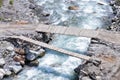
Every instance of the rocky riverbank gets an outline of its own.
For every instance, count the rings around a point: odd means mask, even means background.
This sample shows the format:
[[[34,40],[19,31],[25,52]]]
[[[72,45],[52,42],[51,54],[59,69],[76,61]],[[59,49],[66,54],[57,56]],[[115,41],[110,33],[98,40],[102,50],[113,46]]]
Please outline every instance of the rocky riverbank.
[[[108,62],[99,63],[99,65],[97,65],[94,63],[90,61],[86,61],[84,62],[75,69],[75,71],[78,75],[79,73],[79,80],[119,80],[120,78],[120,62],[119,64],[120,60],[120,53],[119,55],[120,51],[120,45],[118,44],[114,44],[110,43],[97,39],[92,39],[91,43],[88,49],[87,55],[92,56],[93,58],[95,57],[100,58]],[[116,31],[120,31],[120,1],[118,0],[114,0],[110,2],[111,7],[112,5],[114,17],[113,18],[111,22],[113,23],[111,24],[113,25],[109,26],[108,30]]]
[[[31,24],[44,23],[42,22],[47,21],[47,16],[49,16],[49,14],[43,11],[43,7],[39,6],[33,3],[36,3],[32,0],[12,0],[12,5],[10,2],[11,0],[2,0],[0,10],[0,23],[9,23],[7,22],[11,23],[20,24],[24,24],[33,23]]]
[[[11,76],[13,76],[13,77],[19,73],[21,71],[27,66],[38,66],[39,64],[39,63],[38,59],[45,55],[45,49],[40,46],[38,46],[28,43],[15,39],[4,39],[6,40],[0,39],[0,80],[3,80],[3,78],[5,79]],[[28,24],[33,23],[31,24],[36,24],[43,21],[42,18],[46,17],[42,13],[42,9],[40,8],[31,1],[27,0],[2,0],[2,2],[0,4],[0,23],[4,23],[17,24],[21,25]],[[32,38],[36,40],[46,42],[48,43],[51,39],[51,34],[41,33],[33,32],[35,33],[25,34],[23,32],[24,36],[26,36]],[[38,14],[42,16],[41,17],[40,19],[36,12],[37,11],[39,11],[40,14]],[[12,80],[10,77],[8,80]]]

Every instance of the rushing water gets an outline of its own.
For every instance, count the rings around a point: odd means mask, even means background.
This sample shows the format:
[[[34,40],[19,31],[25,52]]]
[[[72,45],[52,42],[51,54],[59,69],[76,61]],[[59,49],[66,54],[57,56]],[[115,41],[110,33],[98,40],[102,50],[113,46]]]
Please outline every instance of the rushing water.
[[[112,13],[112,10],[107,1],[109,0],[36,0],[37,4],[41,6],[44,6],[46,11],[47,11],[51,14],[49,18],[49,22],[54,25],[59,25],[68,26],[73,26],[81,28],[94,29],[99,28],[110,25],[109,17]],[[74,69],[75,68],[81,63],[81,60],[73,57],[56,52],[51,50],[47,50],[47,52],[45,56],[39,60],[40,63],[38,67],[28,68],[30,69],[24,70],[22,71],[15,80],[75,80],[75,76]],[[73,51],[75,52],[84,54],[86,51],[90,42],[90,39],[88,38],[83,37],[79,37],[60,35],[56,35],[55,39],[50,43],[58,47],[63,48],[67,50]],[[68,10],[68,7],[72,5],[74,6],[74,5],[79,7],[79,10]],[[103,4],[98,4],[98,3],[102,3]],[[107,18],[109,19],[106,19]]]

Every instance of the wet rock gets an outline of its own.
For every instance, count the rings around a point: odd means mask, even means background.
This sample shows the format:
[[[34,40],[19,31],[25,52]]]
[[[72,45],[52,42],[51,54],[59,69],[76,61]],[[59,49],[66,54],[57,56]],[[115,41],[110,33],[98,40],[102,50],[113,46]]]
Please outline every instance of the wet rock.
[[[82,80],[93,80],[88,77],[82,77]]]
[[[96,79],[98,80],[102,80],[101,76],[96,76]]]
[[[113,6],[115,3],[115,1],[110,1],[110,5]]]
[[[5,62],[4,58],[1,58],[0,61],[0,66],[2,67],[5,63]]]
[[[43,39],[43,41],[47,43],[51,41],[49,40],[53,40],[50,38],[52,37],[50,33],[42,33]]]
[[[103,3],[97,2],[99,3],[96,4],[103,5],[105,4]]]
[[[39,65],[39,61],[37,60],[31,62],[30,61],[29,66],[38,66]]]
[[[47,17],[51,15],[47,12],[45,11],[44,11],[40,14],[44,17]]]
[[[32,61],[38,58],[39,57],[41,57],[45,55],[45,50],[43,49],[37,50],[39,51],[29,50],[27,48],[26,53],[26,58],[28,61]]]
[[[100,1],[97,3],[100,5],[107,5],[107,3]]]
[[[11,51],[15,50],[14,49],[14,47],[12,46],[10,46],[6,48],[6,50]]]
[[[77,6],[69,6],[68,9],[71,10],[79,10],[79,7]]]
[[[39,55],[37,56],[41,57],[45,55],[45,50],[43,49],[41,49],[37,52],[39,52]]]
[[[6,76],[10,76],[12,73],[10,70],[6,69],[5,70],[5,74]]]
[[[12,58],[17,62],[20,62],[23,66],[25,63],[25,57],[20,55],[17,55]]]
[[[25,50],[21,48],[16,48],[14,49],[16,53],[21,55],[25,55]]]
[[[10,70],[17,74],[18,73],[22,70],[22,65],[21,67],[20,63],[15,63],[17,64],[14,64],[10,66],[9,65]]]
[[[45,54],[45,50],[43,49],[41,49],[37,51],[30,50],[30,52],[36,54],[37,57],[43,57]]]
[[[0,80],[2,80],[5,74],[5,71],[4,70],[0,68]]]
[[[33,4],[30,4],[29,7],[31,9],[35,9],[37,7]]]
[[[30,52],[26,54],[26,58],[28,61],[32,61],[36,59],[37,57],[37,55],[33,53]]]

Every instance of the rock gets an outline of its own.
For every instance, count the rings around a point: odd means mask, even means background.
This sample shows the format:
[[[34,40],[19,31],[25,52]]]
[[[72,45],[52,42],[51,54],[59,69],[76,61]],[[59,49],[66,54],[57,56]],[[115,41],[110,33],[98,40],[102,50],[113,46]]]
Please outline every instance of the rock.
[[[0,80],[2,80],[5,74],[5,73],[4,69],[0,68]]]
[[[26,50],[26,58],[28,61],[32,61],[39,57],[41,57],[45,55],[45,50],[43,49],[41,49],[37,51],[31,50]]]
[[[6,50],[11,51],[15,50],[14,49],[14,47],[10,46],[6,48]]]
[[[105,5],[102,3],[97,3],[97,4],[101,5]]]
[[[107,3],[100,1],[97,3],[100,5],[107,5]]]
[[[43,49],[41,49],[37,51],[31,50],[30,51],[30,52],[36,54],[37,57],[41,57],[45,55],[45,50]]]
[[[37,52],[39,52],[39,55],[37,56],[42,57],[45,55],[45,50],[43,49],[41,49]]]
[[[15,52],[21,55],[25,55],[25,50],[21,48],[15,48],[15,50],[14,48]]]
[[[82,77],[82,80],[93,80],[88,77]]]
[[[25,57],[20,55],[17,55],[12,58],[17,62],[20,62],[23,66],[25,63]]]
[[[30,61],[29,66],[38,66],[39,65],[39,61],[37,60],[31,62]]]
[[[45,11],[44,11],[40,14],[44,17],[47,17],[51,15],[47,12]]]
[[[10,76],[12,73],[10,70],[6,69],[5,70],[5,74],[6,76]]]
[[[9,65],[10,70],[14,72],[15,74],[19,73],[22,69],[22,65],[21,67],[20,63],[15,63],[17,64],[14,64],[10,66]]]
[[[115,2],[116,1],[110,1],[110,5],[113,6],[114,6]]]
[[[37,57],[37,55],[33,53],[30,52],[26,54],[26,58],[28,61],[32,61],[36,59]]]
[[[33,4],[30,4],[29,7],[31,9],[35,9],[37,7]]]
[[[1,58],[0,61],[0,66],[2,67],[5,63],[5,62],[4,58]]]
[[[16,19],[16,24],[21,24],[22,25],[30,23],[29,22],[24,20],[19,20],[21,21],[17,20]]]
[[[31,52],[30,51],[28,48],[25,49],[26,55],[25,57],[27,61],[32,61],[36,59],[37,57],[37,55],[35,53]]]
[[[96,79],[98,80],[102,80],[101,76],[96,76]]]
[[[79,10],[79,7],[77,6],[69,6],[68,9],[71,10]]]

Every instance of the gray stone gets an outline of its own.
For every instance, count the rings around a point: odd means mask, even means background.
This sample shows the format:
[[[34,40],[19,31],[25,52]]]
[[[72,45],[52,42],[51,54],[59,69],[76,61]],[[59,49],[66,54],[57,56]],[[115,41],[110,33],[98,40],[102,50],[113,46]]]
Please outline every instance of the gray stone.
[[[6,63],[5,62],[4,58],[1,58],[0,61],[0,66],[2,66]]]
[[[45,55],[45,50],[44,49],[40,49],[39,52],[39,56],[41,57]]]
[[[4,69],[0,68],[0,80],[2,80],[5,74],[5,73]]]
[[[101,76],[96,76],[96,79],[98,80],[102,80]]]
[[[14,49],[14,47],[12,46],[10,46],[6,48],[8,51],[13,51]]]
[[[26,58],[28,61],[32,61],[39,57],[41,57],[45,55],[45,50],[43,49],[41,49],[37,51],[32,50],[28,50],[26,53]]]
[[[28,61],[32,61],[36,59],[37,57],[37,55],[33,53],[29,52],[31,53],[27,53],[26,58]]]
[[[39,51],[30,50],[30,52],[34,54],[38,57],[41,57],[45,55],[45,50],[44,49],[40,49]]]
[[[39,61],[37,60],[31,62],[30,61],[29,66],[38,66],[39,65]]]
[[[16,64],[9,66],[10,70],[17,74],[18,73],[22,70],[22,67],[19,62],[18,64]]]
[[[12,73],[10,70],[6,69],[5,70],[5,75],[10,76]]]
[[[82,77],[82,80],[92,80],[88,77]]]

